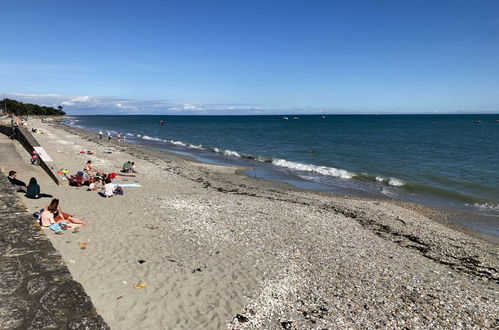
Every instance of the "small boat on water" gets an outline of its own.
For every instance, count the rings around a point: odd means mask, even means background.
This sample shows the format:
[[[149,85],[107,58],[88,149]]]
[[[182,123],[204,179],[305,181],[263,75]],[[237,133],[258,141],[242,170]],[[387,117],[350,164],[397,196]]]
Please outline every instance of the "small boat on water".
[[[293,120],[298,120],[299,118],[298,117],[294,117]]]
[[[288,120],[289,118],[285,116],[283,118],[284,120]]]
[[[481,123],[483,122],[479,120],[475,120],[474,123]]]
[[[322,119],[325,119],[326,117],[327,116],[322,116]]]

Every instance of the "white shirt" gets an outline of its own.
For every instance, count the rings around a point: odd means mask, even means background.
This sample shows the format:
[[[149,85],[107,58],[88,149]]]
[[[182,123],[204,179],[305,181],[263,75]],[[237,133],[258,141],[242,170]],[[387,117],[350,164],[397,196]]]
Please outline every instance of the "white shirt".
[[[105,194],[107,196],[112,196],[115,189],[116,189],[116,185],[112,183],[106,183],[104,187],[105,191],[104,195]]]

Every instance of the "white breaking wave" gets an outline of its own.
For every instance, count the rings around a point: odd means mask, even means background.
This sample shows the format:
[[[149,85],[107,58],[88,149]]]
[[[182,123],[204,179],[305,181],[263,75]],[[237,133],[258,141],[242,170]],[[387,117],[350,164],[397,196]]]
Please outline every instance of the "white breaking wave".
[[[240,154],[234,151],[229,150],[225,150],[224,153],[224,155],[229,156],[237,157],[241,157]]]
[[[499,205],[492,204],[486,203],[482,204],[478,203],[475,203],[471,205],[467,203],[464,205],[469,206],[471,206],[480,209],[484,211],[499,211]]]
[[[142,139],[147,140],[158,141],[162,141],[162,140],[158,138],[152,137],[145,135],[144,136],[143,134]]]
[[[195,149],[206,149],[201,145],[197,145],[189,144],[188,147]]]
[[[404,186],[405,183],[401,180],[394,178],[387,178],[380,176],[376,176],[375,179],[376,182],[380,182],[385,183],[392,186]]]
[[[401,180],[393,178],[391,178],[388,180],[388,184],[394,186],[403,186],[404,184],[405,183],[401,181]]]
[[[172,144],[180,146],[187,146],[186,144],[180,141],[169,140],[171,141],[168,141]]]
[[[353,172],[350,172],[342,169],[338,169],[331,167],[319,166],[313,165],[309,165],[293,162],[282,159],[276,159],[272,161],[273,165],[297,170],[318,173],[324,175],[343,178],[344,179],[349,179],[357,175]]]

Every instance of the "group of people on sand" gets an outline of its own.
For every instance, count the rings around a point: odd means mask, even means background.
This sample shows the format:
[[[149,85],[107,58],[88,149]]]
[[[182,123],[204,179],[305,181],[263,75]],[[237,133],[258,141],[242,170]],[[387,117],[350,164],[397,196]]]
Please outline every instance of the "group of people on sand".
[[[17,179],[17,171],[10,170],[8,175],[8,179],[11,184],[17,192],[24,192],[26,197],[32,199],[38,199],[44,197],[52,197],[52,195],[44,194],[40,193],[40,186],[37,182],[36,178],[34,177],[31,178],[27,186],[22,180]]]
[[[122,179],[119,173],[114,172],[108,173],[104,173],[103,171],[93,168],[91,160],[88,160],[84,167],[84,172],[91,176],[91,177],[87,191],[93,191],[99,189],[99,183],[102,183],[103,192],[100,193],[102,197],[110,198],[114,195],[119,195],[123,194],[122,188],[118,185],[112,183],[112,180],[118,179]],[[124,173],[137,173],[135,163],[130,161],[126,161],[123,165],[121,172]],[[94,177],[91,172],[95,172],[96,174]]]
[[[40,219],[40,225],[43,227],[49,227],[55,224],[61,224],[66,227],[70,224],[77,225],[86,225],[82,219],[76,218],[74,214],[62,212],[59,199],[55,198],[41,210]],[[32,199],[38,199],[44,197],[53,197],[52,195],[46,194],[42,194],[40,186],[37,182],[36,178],[32,177],[28,185],[27,185],[21,180],[17,179],[17,171],[11,170],[8,174],[8,180],[17,192],[24,192],[26,197]]]
[[[126,135],[124,135],[122,136],[120,132],[117,132],[116,135],[116,139],[120,142],[122,137],[123,137],[123,141],[126,142]],[[107,133],[108,140],[109,142],[112,138],[111,133],[110,131],[106,131]],[[99,130],[99,139],[103,140],[102,139],[103,137],[103,133],[102,130]]]

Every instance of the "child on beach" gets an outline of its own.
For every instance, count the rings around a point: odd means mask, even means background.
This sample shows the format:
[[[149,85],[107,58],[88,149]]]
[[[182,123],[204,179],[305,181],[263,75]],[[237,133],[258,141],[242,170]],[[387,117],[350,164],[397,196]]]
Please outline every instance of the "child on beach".
[[[40,163],[39,154],[35,151],[37,150],[33,150],[32,152],[31,163],[36,166],[40,165]]]
[[[89,185],[88,189],[86,190],[89,191],[93,191],[97,189],[97,186],[100,181],[99,178],[95,178]]]

